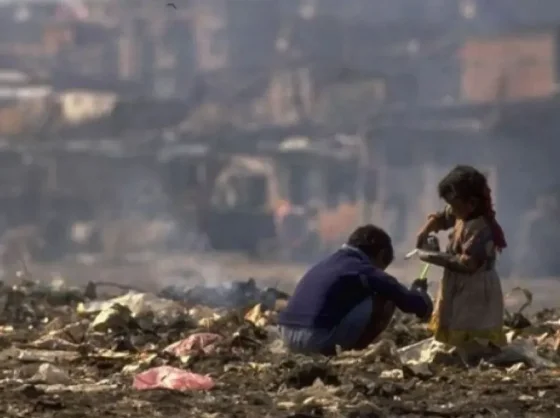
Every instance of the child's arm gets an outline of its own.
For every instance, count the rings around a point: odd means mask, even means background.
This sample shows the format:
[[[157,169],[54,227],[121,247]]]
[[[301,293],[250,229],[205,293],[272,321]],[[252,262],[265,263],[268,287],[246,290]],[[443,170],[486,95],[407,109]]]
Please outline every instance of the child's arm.
[[[462,254],[452,254],[440,252],[419,251],[418,255],[422,261],[440,266],[459,273],[471,274],[476,272],[486,263],[495,256],[495,250],[492,233],[489,227],[485,225],[479,229],[474,228],[466,229],[464,233],[462,248]]]
[[[451,208],[448,204],[443,210],[434,214],[429,215],[428,220],[429,218],[428,224],[429,223],[432,229],[428,232],[437,232],[450,229],[455,225],[455,218],[451,210]]]
[[[369,271],[363,273],[361,277],[365,280],[369,289],[379,296],[393,302],[400,310],[406,313],[411,313],[416,315],[420,318],[425,318],[431,315],[433,307],[431,299],[426,293],[416,290],[412,290],[407,288],[403,285],[395,278],[382,271],[373,268]]]
[[[442,252],[419,250],[418,255],[421,260],[427,263],[439,266],[460,273],[470,274],[475,272],[476,270],[468,260],[459,255]]]
[[[434,214],[429,214],[427,222],[421,229],[417,236],[417,248],[420,248],[425,241],[427,236],[431,233],[449,229],[453,227],[455,223],[455,218],[452,213],[450,206],[446,206],[443,210]]]

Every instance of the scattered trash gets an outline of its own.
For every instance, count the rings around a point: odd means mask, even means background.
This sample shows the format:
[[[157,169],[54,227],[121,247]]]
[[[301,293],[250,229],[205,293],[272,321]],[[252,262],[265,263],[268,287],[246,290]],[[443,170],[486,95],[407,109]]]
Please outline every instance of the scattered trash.
[[[420,363],[416,364],[407,364],[403,365],[403,375],[408,378],[413,377],[417,377],[421,379],[421,380],[425,380],[431,378],[434,374],[430,367],[428,363]]]
[[[13,332],[14,330],[13,326],[9,325],[5,325],[7,326],[0,326],[0,334],[8,334]]]
[[[229,415],[311,417],[327,416],[368,417],[457,416],[556,416],[560,408],[560,395],[556,391],[560,358],[560,310],[551,309],[534,314],[528,313],[526,292],[518,290],[514,293],[518,305],[506,319],[507,344],[496,355],[484,357],[476,367],[465,367],[457,350],[434,341],[424,325],[412,316],[396,313],[392,323],[378,341],[363,350],[338,352],[329,358],[318,355],[305,356],[288,352],[275,325],[277,313],[287,299],[277,291],[259,289],[253,281],[229,283],[223,286],[193,288],[180,293],[155,295],[134,291],[119,297],[104,298],[99,287],[89,284],[87,291],[71,288],[58,277],[49,285],[23,281],[14,287],[0,286],[0,298],[6,308],[0,328],[0,388],[10,409],[3,415],[26,414],[33,408],[32,416],[81,415],[85,404],[92,414],[109,415],[116,410],[132,416],[141,410],[152,416],[188,410],[191,415],[210,418]],[[173,394],[168,391],[180,392],[203,391],[195,394]]]
[[[174,343],[165,348],[165,351],[172,353],[178,357],[185,356],[193,352],[198,352],[211,353],[215,348],[216,343],[223,339],[220,335],[209,333],[196,333],[184,339]]]
[[[517,363],[507,369],[507,373],[509,374],[513,374],[523,370],[527,369],[527,367],[525,363],[521,362],[519,363]]]
[[[78,344],[84,341],[88,328],[88,322],[81,321],[65,325],[55,329],[51,326],[45,328],[49,336],[56,338],[60,338],[72,343]],[[52,326],[52,323],[48,324]]]
[[[398,353],[402,362],[406,364],[419,364],[423,363],[436,364],[453,364],[457,362],[453,352],[454,350],[436,341],[432,338],[430,338],[399,349]]]
[[[517,363],[524,362],[528,367],[539,368],[553,368],[557,366],[555,363],[544,358],[539,355],[536,348],[529,340],[523,339],[514,340],[514,341],[502,349],[501,353],[487,360],[491,363],[497,366],[510,367]]]
[[[515,323],[515,317],[516,317],[520,320],[528,321],[523,315],[523,312],[532,305],[533,301],[533,294],[527,289],[519,287],[514,287],[511,291],[504,295],[505,303],[506,307],[505,316],[505,323]],[[509,310],[514,310],[514,314],[512,315]]]
[[[114,391],[118,389],[118,385],[114,384],[85,383],[81,384],[67,385],[57,384],[49,385],[45,387],[41,385],[37,385],[38,388],[43,390],[46,394],[61,393],[65,392],[78,393],[89,393],[87,394],[109,392]]]
[[[206,307],[202,307],[198,306],[200,307],[195,307],[189,310],[188,313],[197,323],[197,325],[203,328],[209,328],[218,321],[222,319],[222,315],[219,314],[210,308]]]
[[[176,368],[168,366],[163,366],[150,369],[135,376],[133,384],[133,387],[138,390],[164,389],[168,389],[180,391],[199,390],[207,390],[214,387],[214,381],[209,377],[200,375]]]
[[[30,346],[37,349],[50,350],[62,350],[66,351],[77,350],[79,349],[79,345],[57,337],[53,336],[47,334],[47,335],[41,337],[37,340],[30,344]]]
[[[383,339],[362,351],[345,351],[339,354],[337,358],[331,362],[335,364],[354,364],[358,362],[365,363],[369,363],[379,361],[384,361],[392,364],[396,364],[400,365],[401,361],[395,343],[390,340]]]
[[[278,300],[287,300],[289,295],[274,288],[259,289],[254,279],[250,279],[246,281],[227,282],[216,286],[198,286],[191,288],[184,286],[169,286],[163,289],[159,294],[159,296],[170,299],[180,301],[193,305],[201,305],[213,308],[242,308],[255,305],[260,304],[266,309],[274,309],[275,305]]]
[[[90,325],[90,329],[95,331],[106,332],[110,330],[116,331],[128,328],[132,321],[133,321],[132,314],[129,308],[119,304],[115,304],[102,310],[96,317]]]
[[[55,384],[59,384],[66,385],[71,383],[71,380],[67,373],[61,369],[49,363],[45,363],[40,365],[38,369],[36,374],[29,380],[36,383],[44,383],[50,385]]]
[[[63,363],[67,363],[78,360],[80,356],[80,353],[69,351],[35,349],[23,349],[19,350],[16,350],[13,357],[23,363],[27,362],[54,363],[52,364]]]
[[[382,371],[379,377],[383,379],[393,379],[398,380],[403,379],[404,375],[403,370],[399,369],[394,369],[392,370],[388,370]]]
[[[270,321],[271,315],[271,310],[265,311],[262,304],[257,304],[250,310],[246,313],[244,318],[248,321],[259,327],[266,327]]]
[[[79,304],[77,309],[78,313],[87,314],[99,313],[108,310],[117,305],[128,308],[133,317],[138,317],[144,315],[154,314],[155,318],[165,322],[169,322],[173,320],[178,316],[184,314],[184,308],[180,305],[170,300],[159,298],[153,295],[142,293],[131,292],[123,296],[104,301],[95,301]]]

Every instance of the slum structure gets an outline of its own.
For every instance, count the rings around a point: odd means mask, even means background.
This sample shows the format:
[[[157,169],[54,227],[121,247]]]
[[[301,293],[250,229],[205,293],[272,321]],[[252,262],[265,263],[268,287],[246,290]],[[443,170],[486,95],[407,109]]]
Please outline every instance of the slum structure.
[[[91,143],[83,141],[69,143],[15,144],[8,145],[4,154],[9,155],[9,163],[2,166],[6,174],[3,178],[4,185],[1,196],[2,200],[2,232],[4,237],[17,235],[18,228],[34,226],[36,231],[43,241],[48,242],[36,256],[40,259],[55,259],[80,248],[72,245],[72,232],[74,225],[98,219],[104,219],[105,213],[116,213],[118,201],[106,197],[117,194],[111,187],[115,185],[115,178],[126,178],[124,173],[130,172],[132,165],[128,161],[133,160],[137,153],[129,152],[128,157],[119,154],[120,145],[118,141],[95,141]],[[147,169],[146,160],[141,160],[138,164]]]
[[[438,208],[436,184],[446,170],[459,162],[474,164],[488,175],[501,223],[510,234],[511,249],[504,254],[500,264],[515,269],[515,263],[509,258],[519,258],[521,253],[541,254],[535,250],[541,240],[550,242],[546,247],[555,248],[554,240],[535,230],[532,238],[522,232],[526,227],[520,222],[536,209],[538,199],[546,198],[547,191],[557,188],[555,161],[549,157],[558,153],[556,110],[558,106],[557,82],[558,78],[557,56],[559,47],[558,28],[554,26],[520,28],[467,36],[456,45],[456,89],[449,89],[449,99],[410,107],[384,106],[375,118],[376,135],[372,142],[377,158],[377,164],[383,172],[381,188],[384,192],[383,202],[399,201],[405,212],[413,208],[421,208],[421,214],[430,213]],[[406,226],[404,234],[410,242],[422,218],[418,216],[403,222]],[[555,265],[553,255],[530,256],[522,264],[539,264]],[[551,220],[547,229],[557,228],[557,209],[541,216]],[[385,214],[390,214],[393,208],[386,204]],[[546,275],[557,275],[558,269],[554,268]],[[540,269],[534,268],[532,273],[541,277]]]
[[[300,257],[304,259],[336,247],[344,240],[348,230],[361,221],[366,200],[360,183],[361,169],[358,147],[354,142],[293,137],[280,142],[261,142],[260,146],[236,150],[213,149],[209,144],[99,139],[10,145],[4,153],[8,162],[3,168],[2,205],[3,232],[33,225],[44,242],[48,243],[43,252],[49,252],[48,258],[58,258],[66,254],[81,252],[102,253],[107,261],[123,260],[126,254],[142,251],[166,251],[193,248],[186,238],[207,241],[207,249],[248,254],[270,259]]]
[[[18,100],[7,98],[0,111],[0,130],[7,135],[26,133],[44,139],[54,119],[57,135],[67,127],[70,136],[83,128],[113,136],[120,135],[132,124],[147,132],[175,109],[179,119],[206,107],[221,107],[221,112],[204,127],[207,131],[219,126],[216,137],[229,131],[249,127],[262,132],[272,125],[296,127],[310,137],[333,135],[337,132],[356,132],[365,139],[372,158],[360,165],[369,167],[368,181],[376,191],[374,202],[364,205],[362,219],[384,224],[398,244],[410,242],[424,216],[440,206],[435,188],[438,178],[458,161],[475,164],[489,175],[498,205],[509,209],[501,214],[505,228],[515,230],[521,213],[531,208],[538,193],[534,185],[552,186],[554,168],[549,157],[555,153],[558,29],[552,26],[478,35],[451,2],[438,15],[431,7],[404,2],[387,2],[382,12],[362,0],[353,2],[352,11],[326,2],[287,5],[273,0],[259,3],[239,1],[192,2],[175,10],[146,2],[134,10],[123,2],[112,14],[108,3],[102,19],[83,17],[57,19],[52,12],[44,24],[33,18],[9,26],[12,37],[4,39],[0,62],[48,69],[50,84],[37,81],[33,91],[16,88]],[[519,166],[531,166],[531,175],[519,175]],[[225,159],[217,158],[210,171],[218,171]],[[88,121],[99,118],[100,111],[104,123],[89,125]],[[210,207],[207,195],[196,205]],[[156,128],[161,130],[175,122],[167,120]],[[243,244],[247,251],[256,251],[257,245]],[[357,177],[361,195],[366,182]],[[322,126],[314,132],[305,132],[305,128]],[[176,94],[188,100],[168,100]],[[273,227],[262,223],[262,232]],[[534,146],[533,138],[539,138],[539,146]],[[193,224],[209,224],[203,219]]]
[[[212,248],[225,251],[240,250],[262,257],[279,257],[282,248],[287,249],[292,253],[311,253],[332,248],[343,240],[347,231],[361,220],[363,200],[362,192],[359,188],[360,165],[356,146],[329,147],[335,142],[315,141],[323,146],[317,146],[309,137],[287,138],[282,142],[262,143],[256,149],[236,152],[221,152],[217,150],[211,153],[202,147],[190,148],[191,154],[180,153],[188,148],[182,145],[165,148],[169,169],[189,171],[190,175],[180,176],[182,185],[175,180],[173,195],[188,200],[186,189],[199,190],[197,204],[190,200],[190,208],[198,206],[198,227],[200,232],[207,237]],[[183,209],[189,205],[182,204]]]

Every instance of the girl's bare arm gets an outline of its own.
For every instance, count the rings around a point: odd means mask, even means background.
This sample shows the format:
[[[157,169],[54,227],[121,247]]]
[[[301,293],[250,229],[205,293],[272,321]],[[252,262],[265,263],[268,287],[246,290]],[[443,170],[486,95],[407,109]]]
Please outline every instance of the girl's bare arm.
[[[463,237],[462,250],[462,254],[452,254],[441,252],[419,251],[419,258],[428,263],[440,266],[459,273],[471,274],[477,271],[486,263],[495,256],[495,248],[491,231],[489,227],[484,224],[480,228],[476,228],[477,225],[466,230]]]

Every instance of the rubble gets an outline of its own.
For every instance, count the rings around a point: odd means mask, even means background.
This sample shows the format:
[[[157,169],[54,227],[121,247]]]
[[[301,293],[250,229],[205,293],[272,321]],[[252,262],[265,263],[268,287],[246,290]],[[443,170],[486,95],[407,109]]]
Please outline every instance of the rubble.
[[[63,370],[49,363],[45,363],[40,365],[38,369],[36,374],[29,381],[43,383],[51,385],[54,384],[58,384],[67,385],[71,383],[71,380],[68,374]]]
[[[256,284],[255,279],[250,279],[246,281],[236,281],[224,283],[214,286],[197,286],[192,288],[187,286],[174,285],[164,288],[159,294],[160,297],[164,297],[172,300],[181,301],[193,305],[200,305],[212,308],[235,308],[247,306],[253,306],[260,303],[264,309],[273,309],[278,300],[284,300],[288,298],[287,294],[275,288],[268,288],[261,290]]]
[[[462,417],[557,416],[560,410],[560,396],[556,389],[559,376],[560,354],[557,347],[560,311],[548,310],[532,315],[518,311],[507,317],[519,319],[508,323],[508,346],[496,356],[484,359],[477,367],[466,368],[455,351],[430,339],[426,325],[399,313],[380,340],[363,351],[340,352],[333,358],[286,353],[275,327],[277,302],[285,296],[276,294],[265,301],[255,283],[234,287],[243,292],[221,306],[217,301],[225,295],[222,288],[214,297],[208,289],[192,298],[130,292],[117,298],[105,299],[97,292],[74,289],[64,304],[34,284],[4,291],[12,298],[5,301],[0,332],[0,386],[5,400],[0,407],[1,416],[81,416],[86,409],[91,415],[122,417],[132,416],[261,417],[417,417],[421,416]],[[59,295],[65,288],[51,288]]]
[[[183,314],[184,310],[182,306],[170,300],[160,298],[144,293],[130,292],[123,296],[104,301],[93,301],[86,304],[80,303],[77,310],[80,314],[105,313],[104,317],[108,315],[108,311],[114,310],[116,305],[124,308],[130,312],[130,317],[139,317],[146,315],[155,314],[158,320],[164,322],[171,322],[177,317]],[[120,316],[125,315],[123,309],[119,309]]]

